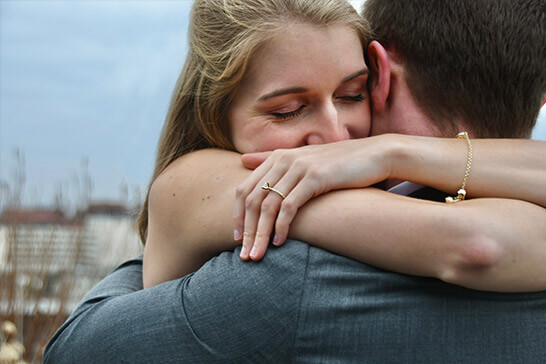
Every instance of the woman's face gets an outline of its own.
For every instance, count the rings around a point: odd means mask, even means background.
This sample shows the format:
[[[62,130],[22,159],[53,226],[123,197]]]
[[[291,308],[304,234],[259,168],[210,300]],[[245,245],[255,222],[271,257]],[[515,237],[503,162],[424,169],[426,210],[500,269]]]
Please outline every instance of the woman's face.
[[[232,138],[236,150],[242,153],[297,147],[305,145],[326,143],[368,136],[370,127],[370,109],[366,86],[368,71],[364,61],[362,47],[356,32],[348,26],[319,27],[308,25],[295,25],[272,41],[253,56],[250,65],[250,71],[238,88],[228,112]]]

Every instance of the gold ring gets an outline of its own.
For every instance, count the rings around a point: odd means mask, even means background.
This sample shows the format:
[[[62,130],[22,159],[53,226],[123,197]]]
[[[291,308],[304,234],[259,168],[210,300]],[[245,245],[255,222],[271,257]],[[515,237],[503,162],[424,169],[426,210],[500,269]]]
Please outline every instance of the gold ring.
[[[266,181],[262,187],[260,187],[264,190],[276,193],[277,194],[284,200],[286,197],[283,193],[270,186],[270,183]]]

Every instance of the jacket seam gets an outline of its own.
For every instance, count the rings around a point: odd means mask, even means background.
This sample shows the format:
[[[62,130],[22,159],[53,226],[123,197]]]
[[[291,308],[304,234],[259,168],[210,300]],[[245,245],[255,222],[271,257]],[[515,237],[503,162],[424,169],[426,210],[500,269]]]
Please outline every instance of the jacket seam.
[[[290,363],[293,362],[296,346],[296,342],[298,337],[298,333],[300,326],[300,322],[302,306],[303,298],[305,294],[305,287],[307,287],[307,283],[309,270],[310,252],[310,245],[306,244],[307,246],[307,250],[304,275],[302,282],[301,291],[299,300],[298,304],[298,308],[296,312],[296,316],[295,320],[296,324],[294,328],[293,341],[290,349],[289,356]]]

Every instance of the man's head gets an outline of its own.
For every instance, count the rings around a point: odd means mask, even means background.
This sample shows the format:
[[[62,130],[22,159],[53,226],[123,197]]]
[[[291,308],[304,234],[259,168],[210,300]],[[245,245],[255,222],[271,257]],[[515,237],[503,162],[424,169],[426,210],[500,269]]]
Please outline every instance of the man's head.
[[[421,131],[419,127],[403,126],[402,123],[410,123],[423,116],[429,120],[434,135],[453,135],[462,128],[469,128],[477,137],[529,137],[546,94],[546,1],[540,0],[368,0],[363,7],[363,15],[370,23],[375,37],[383,47],[373,42],[369,55],[371,69],[380,72],[388,68],[389,76],[378,74],[371,84],[372,101],[374,105],[374,128],[376,133],[409,131],[415,134],[432,134]],[[397,120],[388,122],[386,112],[394,112]],[[390,88],[388,92],[373,89],[377,86]],[[387,55],[388,63],[379,58]],[[396,105],[403,101],[411,105]],[[406,100],[409,95],[414,100]]]

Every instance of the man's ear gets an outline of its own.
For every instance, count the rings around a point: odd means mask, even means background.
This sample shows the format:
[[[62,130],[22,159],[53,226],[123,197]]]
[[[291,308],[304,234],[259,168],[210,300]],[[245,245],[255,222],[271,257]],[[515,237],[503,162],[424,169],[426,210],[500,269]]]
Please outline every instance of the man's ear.
[[[381,112],[384,108],[390,92],[390,85],[391,73],[388,53],[383,46],[377,41],[372,41],[368,46],[367,50],[370,70],[370,76],[369,89],[374,112]]]

